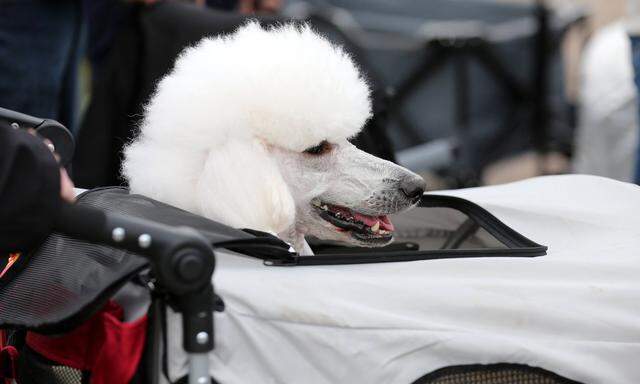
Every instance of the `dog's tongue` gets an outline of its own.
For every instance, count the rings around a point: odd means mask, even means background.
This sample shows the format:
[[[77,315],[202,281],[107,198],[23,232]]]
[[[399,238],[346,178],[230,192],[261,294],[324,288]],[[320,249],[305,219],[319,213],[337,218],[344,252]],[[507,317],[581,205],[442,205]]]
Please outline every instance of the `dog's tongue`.
[[[388,231],[394,231],[394,226],[386,215],[380,216],[370,216],[361,214],[350,210],[344,207],[336,206],[331,205],[330,208],[333,212],[340,212],[346,215],[352,216],[357,220],[362,222],[366,225],[370,227],[374,226],[378,221],[380,224],[380,229]]]
[[[381,228],[382,228],[388,231],[394,231],[395,229],[394,225],[393,224],[390,220],[388,216],[384,215],[385,216],[379,216],[378,219],[379,219],[381,224]]]
[[[394,231],[394,227],[387,215],[375,217],[371,216],[363,215],[353,211],[354,218],[362,222],[366,225],[370,227],[374,225],[378,222],[380,223],[380,229],[388,231]]]

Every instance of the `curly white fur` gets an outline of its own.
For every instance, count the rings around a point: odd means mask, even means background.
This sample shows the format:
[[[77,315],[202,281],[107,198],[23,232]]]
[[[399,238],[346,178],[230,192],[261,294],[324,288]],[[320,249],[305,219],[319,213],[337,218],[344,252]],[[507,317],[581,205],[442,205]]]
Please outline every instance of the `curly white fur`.
[[[205,39],[179,56],[172,72],[160,81],[156,92],[147,106],[139,137],[126,148],[123,172],[133,192],[149,196],[235,227],[256,229],[279,234],[301,247],[305,245],[303,239],[309,228],[308,212],[311,199],[330,189],[328,174],[333,167],[330,162],[311,161],[301,152],[324,141],[334,144],[335,152],[365,159],[365,154],[352,147],[346,140],[357,134],[371,114],[369,88],[351,59],[342,49],[333,45],[306,26],[288,25],[267,29],[252,21],[230,36]],[[371,157],[367,164],[377,163],[374,174],[363,173],[376,183],[358,181],[358,169],[353,170],[351,183],[363,190],[350,196],[351,200],[364,201],[386,175],[399,172],[396,165]]]
[[[154,96],[147,106],[140,137],[125,150],[126,159],[123,170],[132,191],[165,201],[237,227],[249,227],[279,233],[290,226],[294,219],[294,207],[278,171],[255,140],[261,140],[299,152],[326,139],[350,137],[358,132],[370,114],[369,89],[347,54],[312,31],[308,26],[298,27],[291,25],[266,30],[253,21],[230,36],[204,39],[197,45],[188,49],[179,57],[171,74],[161,81]]]

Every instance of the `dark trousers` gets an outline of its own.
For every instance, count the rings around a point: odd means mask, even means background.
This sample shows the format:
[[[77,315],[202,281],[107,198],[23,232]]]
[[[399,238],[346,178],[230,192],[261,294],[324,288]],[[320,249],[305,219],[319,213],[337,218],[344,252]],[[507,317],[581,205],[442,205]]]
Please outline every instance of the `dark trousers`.
[[[0,106],[39,117],[57,120],[75,132],[77,125],[78,102],[77,75],[82,43],[82,7],[80,1],[68,0],[0,0]]]
[[[631,36],[632,50],[632,56],[633,64],[635,75],[635,83],[638,90],[638,94],[640,95],[640,36]],[[638,139],[634,180],[636,184],[640,184],[640,133]],[[640,97],[638,97],[639,105],[640,108]]]

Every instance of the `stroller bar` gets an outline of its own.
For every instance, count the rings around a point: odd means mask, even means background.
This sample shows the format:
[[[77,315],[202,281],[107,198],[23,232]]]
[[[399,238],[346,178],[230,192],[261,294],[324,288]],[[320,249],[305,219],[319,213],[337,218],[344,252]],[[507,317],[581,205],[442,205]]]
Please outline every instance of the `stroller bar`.
[[[63,205],[55,225],[56,231],[76,238],[121,248],[145,257],[149,259],[156,278],[157,286],[166,290],[175,309],[182,314],[183,328],[183,347],[189,355],[190,365],[194,370],[189,373],[189,383],[201,383],[203,378],[208,381],[208,362],[207,353],[213,349],[214,342],[213,331],[213,318],[214,294],[211,280],[215,265],[215,259],[212,247],[204,237],[194,229],[186,227],[174,227],[142,219],[79,205]]]
[[[191,354],[189,357],[189,384],[210,384],[211,382],[209,377],[208,366],[209,358],[207,353],[199,353],[195,354]]]
[[[89,241],[121,248],[145,257],[150,260],[159,281],[172,294],[179,296],[202,289],[208,285],[215,266],[213,251],[207,240],[194,229],[186,227],[174,227],[138,218],[126,216],[80,205],[63,205],[55,225],[55,231]]]

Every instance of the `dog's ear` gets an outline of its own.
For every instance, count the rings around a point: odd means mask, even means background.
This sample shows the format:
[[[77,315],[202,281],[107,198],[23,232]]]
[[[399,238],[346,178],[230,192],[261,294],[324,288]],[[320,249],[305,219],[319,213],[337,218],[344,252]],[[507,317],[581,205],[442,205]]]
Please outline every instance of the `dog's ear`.
[[[261,143],[254,139],[245,141],[233,139],[223,145],[211,150],[208,155],[197,186],[197,198],[200,211],[205,216],[237,228],[248,228],[275,233],[279,233],[293,226],[295,218],[295,206],[293,198],[275,162]]]

